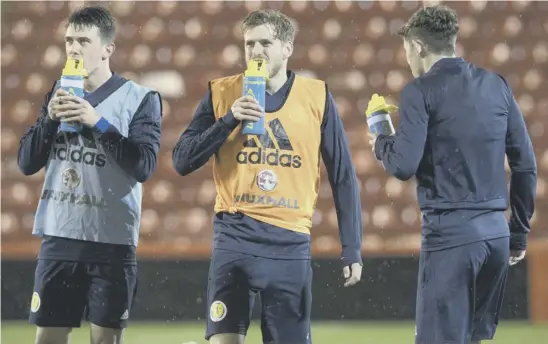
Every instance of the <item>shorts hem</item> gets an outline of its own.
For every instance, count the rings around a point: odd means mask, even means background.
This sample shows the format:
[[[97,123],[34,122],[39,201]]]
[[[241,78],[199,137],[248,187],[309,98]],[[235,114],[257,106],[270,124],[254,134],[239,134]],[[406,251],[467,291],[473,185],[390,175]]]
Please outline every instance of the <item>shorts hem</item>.
[[[208,340],[215,335],[224,334],[233,334],[246,336],[247,335],[247,331],[244,333],[241,332],[243,331],[217,331],[213,332],[209,332],[204,336],[205,340]]]
[[[482,341],[493,340],[494,336],[494,335],[492,336],[486,336],[476,337],[472,336],[471,339],[471,341]]]
[[[29,320],[29,324],[36,325],[34,326],[48,328],[54,327],[67,328],[80,328],[81,326],[81,322],[69,322],[49,321],[45,321]]]
[[[101,321],[96,321],[88,320],[90,324],[97,325],[95,326],[111,329],[120,330],[125,328],[128,326],[127,322],[122,323],[118,324],[100,322]]]

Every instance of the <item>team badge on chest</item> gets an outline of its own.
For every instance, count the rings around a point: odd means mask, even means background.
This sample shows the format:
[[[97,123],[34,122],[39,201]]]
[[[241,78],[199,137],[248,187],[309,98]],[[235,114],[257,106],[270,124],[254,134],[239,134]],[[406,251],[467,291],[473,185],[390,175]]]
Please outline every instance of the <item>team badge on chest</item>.
[[[71,190],[75,189],[80,183],[81,178],[77,170],[73,168],[67,168],[62,174],[62,181],[65,186]]]
[[[271,191],[277,186],[278,180],[277,175],[271,170],[261,170],[257,175],[256,179],[257,185],[261,190],[266,191]]]

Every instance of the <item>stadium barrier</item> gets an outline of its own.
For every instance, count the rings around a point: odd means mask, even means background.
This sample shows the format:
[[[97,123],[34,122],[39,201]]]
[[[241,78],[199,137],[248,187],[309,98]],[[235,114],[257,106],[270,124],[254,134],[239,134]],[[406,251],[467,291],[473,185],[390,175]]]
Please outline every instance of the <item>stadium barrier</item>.
[[[313,288],[314,297],[312,314],[314,320],[410,320],[414,318],[418,260],[417,256],[405,255],[395,256],[370,256],[364,257],[363,281],[354,288],[344,288],[340,260],[333,258],[313,258],[314,279]],[[170,259],[148,259],[141,256],[139,290],[131,317],[135,320],[175,321],[184,320],[203,320],[206,313],[206,288],[209,259],[205,257]],[[1,301],[2,319],[25,319],[28,315],[32,290],[32,283],[36,262],[32,259],[7,259],[3,257],[1,264],[3,278]],[[524,320],[528,318],[528,308],[527,263],[522,263],[511,268],[502,318]],[[255,315],[260,307],[260,301],[256,300]]]
[[[531,242],[528,253],[529,283],[529,294],[530,318],[533,323],[548,323],[548,247],[548,239],[540,240],[541,239]]]

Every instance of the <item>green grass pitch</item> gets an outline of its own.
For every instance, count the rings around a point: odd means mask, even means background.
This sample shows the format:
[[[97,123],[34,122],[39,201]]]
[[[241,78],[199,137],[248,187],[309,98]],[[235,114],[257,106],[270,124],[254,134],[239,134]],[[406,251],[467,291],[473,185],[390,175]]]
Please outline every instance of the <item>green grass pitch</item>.
[[[414,324],[409,322],[370,322],[340,321],[338,322],[314,322],[312,333],[313,344],[414,344]],[[204,327],[203,322],[171,322],[167,323],[153,322],[132,322],[124,337],[124,344],[204,344],[208,343],[203,339]],[[493,341],[483,343],[504,344],[548,344],[548,326],[533,326],[525,322],[516,322],[502,321]],[[35,329],[31,326],[24,322],[1,321],[1,344],[12,344],[33,343]],[[71,337],[71,344],[89,344],[89,334],[87,326],[74,330]],[[261,344],[259,327],[255,322],[250,329],[247,337],[246,344]]]

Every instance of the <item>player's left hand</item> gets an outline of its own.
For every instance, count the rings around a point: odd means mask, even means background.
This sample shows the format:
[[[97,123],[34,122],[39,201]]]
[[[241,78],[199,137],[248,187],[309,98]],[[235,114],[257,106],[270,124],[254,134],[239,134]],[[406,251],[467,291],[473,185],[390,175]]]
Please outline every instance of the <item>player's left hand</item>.
[[[511,250],[509,261],[509,265],[511,266],[516,264],[523,260],[526,254],[526,251],[524,250]]]
[[[78,122],[90,128],[94,127],[101,117],[97,113],[90,103],[80,97],[68,95],[64,95],[59,97],[58,97],[60,104],[53,105],[57,112],[56,117],[63,122]]]
[[[349,266],[345,266],[343,269],[343,275],[346,280],[344,284],[345,288],[346,287],[352,286],[356,284],[361,280],[362,270],[362,265],[359,263],[353,263]]]

